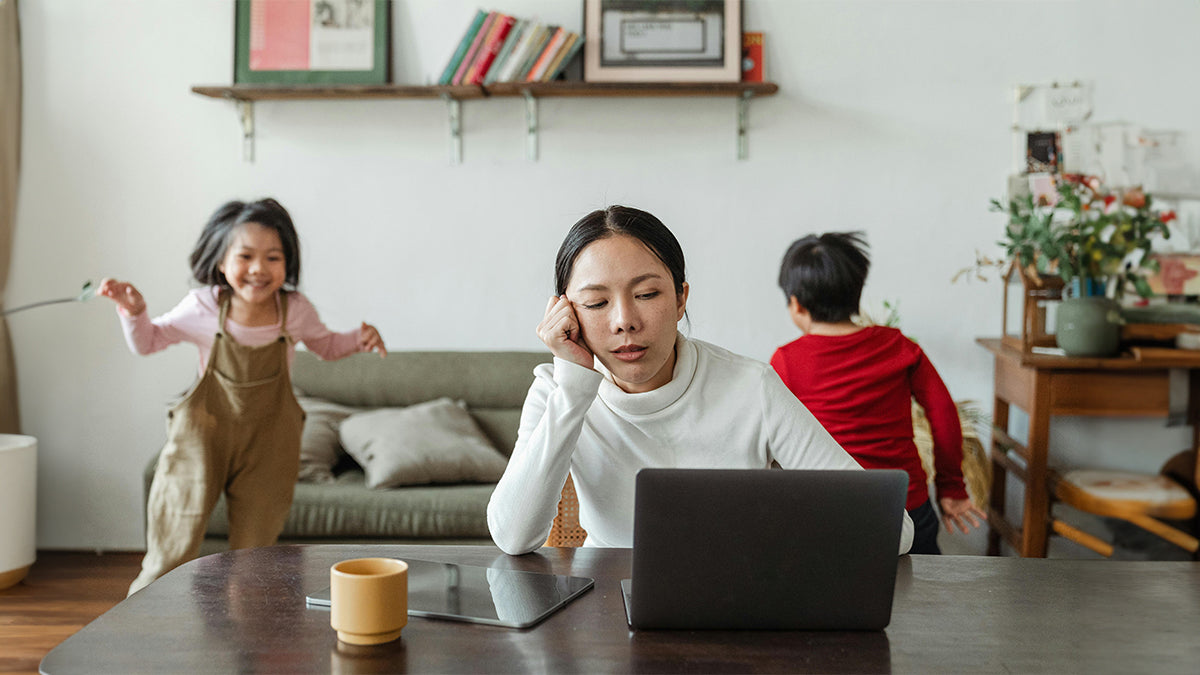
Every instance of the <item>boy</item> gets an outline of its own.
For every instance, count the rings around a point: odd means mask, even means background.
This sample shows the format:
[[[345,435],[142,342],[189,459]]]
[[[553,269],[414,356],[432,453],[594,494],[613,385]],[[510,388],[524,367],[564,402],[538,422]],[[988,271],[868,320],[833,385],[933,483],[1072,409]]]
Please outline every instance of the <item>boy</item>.
[[[855,325],[850,319],[857,311],[870,263],[862,232],[811,235],[793,242],[782,261],[778,284],[786,295],[791,318],[804,335],[775,351],[770,362],[785,384],[854,458],[865,468],[895,468],[907,471],[910,478],[906,508],[916,527],[911,553],[938,554],[938,519],[929,496],[926,477],[912,435],[911,398],[915,398],[925,409],[934,441],[935,483],[946,531],[956,526],[964,533],[987,517],[968,498],[962,476],[962,434],[957,408],[933,366],[916,344],[892,327]]]

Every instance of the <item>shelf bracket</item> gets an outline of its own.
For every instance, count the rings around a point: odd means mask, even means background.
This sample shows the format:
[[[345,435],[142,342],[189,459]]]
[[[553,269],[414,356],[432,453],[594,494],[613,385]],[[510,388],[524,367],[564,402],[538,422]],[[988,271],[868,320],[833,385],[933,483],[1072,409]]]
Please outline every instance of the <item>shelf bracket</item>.
[[[255,133],[254,110],[254,102],[250,100],[239,100],[235,101],[238,111],[242,132],[242,160],[253,164],[255,156]]]
[[[454,166],[462,163],[463,150],[461,108],[461,101],[443,93],[441,97],[447,104],[450,139],[450,161]]]
[[[742,94],[738,99],[737,110],[737,158],[740,160],[746,160],[749,154],[747,130],[748,126],[748,117],[749,101],[754,95],[752,91],[746,90]]]
[[[524,92],[527,133],[526,140],[526,156],[529,161],[538,161],[538,145],[538,100],[528,91]]]

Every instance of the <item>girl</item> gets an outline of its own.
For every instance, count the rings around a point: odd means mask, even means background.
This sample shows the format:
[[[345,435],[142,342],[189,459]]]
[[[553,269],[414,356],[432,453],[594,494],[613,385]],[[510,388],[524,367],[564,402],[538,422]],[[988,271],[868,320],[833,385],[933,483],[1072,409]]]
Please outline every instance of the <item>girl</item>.
[[[570,472],[578,494],[580,523],[588,533],[585,546],[631,547],[635,475],[641,467],[767,468],[775,461],[786,469],[861,469],[788,391],[769,366],[679,334],[677,324],[684,317],[689,288],[684,279],[684,255],[674,235],[653,215],[636,209],[614,206],[590,213],[573,226],[559,250],[556,265],[556,296],[551,298],[537,332],[554,356],[553,364],[538,366],[522,412],[518,439],[507,468],[488,504],[488,524],[495,543],[509,555],[533,551],[547,538],[565,479]],[[912,523],[905,515],[900,553],[907,551],[912,540]]]
[[[199,347],[199,380],[185,397],[168,411],[168,440],[158,462],[148,502],[147,551],[140,574],[132,584],[130,594],[198,554],[205,526],[218,497],[224,492],[228,504],[230,548],[274,545],[288,515],[299,464],[299,446],[304,416],[292,392],[289,373],[297,339],[323,359],[337,359],[359,351],[387,352],[377,329],[365,323],[355,330],[337,334],[327,329],[308,300],[296,290],[300,271],[299,243],[290,215],[274,198],[248,203],[233,200],[217,209],[204,228],[190,257],[193,277],[205,287],[192,290],[172,311],[150,321],[142,294],[130,283],[104,278],[96,292],[115,301],[128,344],[138,354],[150,354],[183,340]]]

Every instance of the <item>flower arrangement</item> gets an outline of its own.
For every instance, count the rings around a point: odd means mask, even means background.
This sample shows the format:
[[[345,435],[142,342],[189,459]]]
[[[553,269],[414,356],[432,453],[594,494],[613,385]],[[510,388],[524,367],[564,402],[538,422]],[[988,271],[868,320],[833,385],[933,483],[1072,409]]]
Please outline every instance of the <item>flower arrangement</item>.
[[[991,200],[991,210],[1005,212],[1009,217],[1004,239],[998,242],[1005,250],[1005,259],[998,261],[978,255],[975,267],[961,271],[955,278],[973,270],[978,276],[984,267],[998,267],[1006,273],[1010,265],[1020,265],[1023,273],[1037,281],[1042,273],[1058,275],[1069,285],[1078,280],[1076,295],[1110,295],[1119,299],[1130,287],[1143,298],[1152,294],[1146,275],[1157,270],[1157,262],[1149,255],[1154,236],[1171,237],[1168,224],[1176,218],[1174,211],[1155,211],[1152,197],[1139,187],[1116,191],[1107,189],[1097,177],[1067,174],[1058,182],[1056,192],[1036,199],[1031,194],[1010,200],[1006,207],[998,200]]]

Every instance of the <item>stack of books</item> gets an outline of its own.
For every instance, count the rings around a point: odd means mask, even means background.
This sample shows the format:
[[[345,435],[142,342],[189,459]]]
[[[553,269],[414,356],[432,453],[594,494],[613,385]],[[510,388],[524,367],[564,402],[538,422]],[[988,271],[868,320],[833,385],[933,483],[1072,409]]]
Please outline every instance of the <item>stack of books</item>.
[[[476,12],[439,79],[439,85],[488,85],[501,82],[549,82],[557,78],[580,49],[584,37],[560,26],[550,25],[532,20],[521,19],[495,11],[488,12],[481,9]]]

